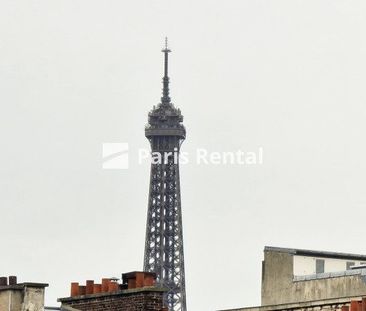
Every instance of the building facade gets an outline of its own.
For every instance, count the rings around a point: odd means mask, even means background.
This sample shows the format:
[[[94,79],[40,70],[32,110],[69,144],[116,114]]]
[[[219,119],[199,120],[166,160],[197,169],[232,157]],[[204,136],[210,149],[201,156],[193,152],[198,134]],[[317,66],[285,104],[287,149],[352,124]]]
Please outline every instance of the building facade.
[[[17,283],[17,276],[10,276],[9,278],[5,277],[0,277],[0,311],[43,311],[44,309],[45,288],[48,287],[48,284],[42,283],[31,283],[33,282]]]
[[[350,297],[366,295],[366,266],[364,266],[366,260],[366,256],[362,255],[328,252],[281,248],[273,247],[266,247],[264,251],[264,256],[262,276],[262,288],[261,301],[262,305],[270,305],[311,301],[337,298],[344,297]]]
[[[235,309],[230,310],[255,311],[296,310],[304,310],[357,311],[366,310],[366,264],[366,255],[319,251],[273,247],[265,247],[262,267],[261,306]]]

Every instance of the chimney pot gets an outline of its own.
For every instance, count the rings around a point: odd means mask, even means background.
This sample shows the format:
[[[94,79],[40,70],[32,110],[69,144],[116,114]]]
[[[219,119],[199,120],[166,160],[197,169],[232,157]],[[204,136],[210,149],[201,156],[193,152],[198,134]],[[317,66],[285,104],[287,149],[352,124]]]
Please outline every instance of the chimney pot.
[[[100,284],[94,284],[93,292],[94,294],[101,293],[102,291],[102,285]]]
[[[92,280],[87,280],[86,283],[86,294],[89,295],[89,294],[93,294],[94,288],[94,281]]]
[[[147,286],[154,286],[155,284],[155,279],[154,275],[150,274],[145,274],[144,283],[144,287]]]
[[[358,311],[358,303],[359,305],[358,301],[356,301],[352,300],[350,306],[350,311]]]
[[[108,278],[103,278],[102,281],[101,288],[101,292],[108,292],[109,288],[110,279]]]
[[[135,281],[136,279],[135,286],[136,288],[140,288],[144,287],[144,283],[145,273],[143,272],[136,272],[135,275]]]
[[[17,277],[15,276],[9,276],[9,285],[16,285],[17,283]]]
[[[80,287],[79,285],[79,295],[85,295],[86,293],[86,286],[81,285]]]
[[[132,278],[128,279],[128,289],[132,289],[136,288],[136,278]]]
[[[8,284],[8,278],[6,277],[0,277],[0,286],[7,286]]]
[[[366,311],[366,298],[362,298],[361,307],[361,311]]]
[[[115,292],[119,291],[119,284],[116,282],[109,282],[109,285],[108,292]]]
[[[79,283],[75,282],[74,282],[72,283],[71,284],[71,297],[78,296],[79,294]]]
[[[155,285],[156,278],[156,274],[155,273],[147,272],[136,271],[134,272],[127,273],[122,275],[123,282],[123,286],[127,287],[129,289],[146,287],[150,287]]]

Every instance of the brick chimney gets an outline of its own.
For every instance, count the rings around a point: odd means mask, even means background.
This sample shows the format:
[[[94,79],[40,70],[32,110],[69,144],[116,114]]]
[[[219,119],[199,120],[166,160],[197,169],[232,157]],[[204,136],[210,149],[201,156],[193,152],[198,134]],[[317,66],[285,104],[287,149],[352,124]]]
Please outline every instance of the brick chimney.
[[[122,284],[118,283],[118,279],[112,278],[103,278],[100,283],[96,283],[92,280],[87,280],[84,286],[76,282],[71,283],[70,297],[57,299],[62,303],[62,307],[71,307],[83,311],[96,311],[100,310],[107,311],[115,311],[123,309],[129,310],[132,306],[136,311],[167,311],[163,305],[163,296],[166,290],[164,289],[155,287],[156,275],[153,273],[136,271],[122,274]]]
[[[154,286],[155,284],[156,279],[156,275],[155,273],[145,272],[138,272],[134,272],[126,273],[122,275],[123,284],[127,285],[128,290],[129,289],[147,287]]]

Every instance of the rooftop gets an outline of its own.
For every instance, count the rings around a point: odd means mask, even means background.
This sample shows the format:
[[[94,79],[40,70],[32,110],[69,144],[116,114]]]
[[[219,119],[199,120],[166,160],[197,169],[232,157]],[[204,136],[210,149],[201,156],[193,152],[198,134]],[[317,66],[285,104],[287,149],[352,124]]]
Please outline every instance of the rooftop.
[[[279,247],[265,246],[264,251],[264,252],[268,251],[277,252],[287,253],[300,256],[309,256],[313,257],[332,258],[341,259],[352,260],[366,260],[366,255],[354,254],[337,252],[325,251],[309,250],[301,249],[285,248]]]
[[[49,285],[45,283],[41,283],[29,282],[18,283],[17,278],[16,276],[12,276],[6,277],[2,276],[4,277],[0,277],[0,291],[13,290],[22,290],[27,287],[42,288],[48,287]]]

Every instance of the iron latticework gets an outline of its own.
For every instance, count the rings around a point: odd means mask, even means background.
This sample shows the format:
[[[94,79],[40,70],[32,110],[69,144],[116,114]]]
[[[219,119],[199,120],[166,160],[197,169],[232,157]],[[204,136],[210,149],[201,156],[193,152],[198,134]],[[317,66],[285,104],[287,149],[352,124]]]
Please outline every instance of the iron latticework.
[[[174,107],[169,96],[168,55],[170,51],[166,45],[162,51],[164,55],[163,95],[159,104],[149,113],[147,125],[145,129],[145,135],[150,141],[152,152],[152,158],[146,234],[144,261],[144,271],[155,272],[157,276],[157,285],[167,289],[164,299],[169,311],[186,311],[185,279],[183,241],[182,219],[180,189],[179,166],[179,151],[186,134],[185,129],[182,123],[183,117],[179,109]]]

